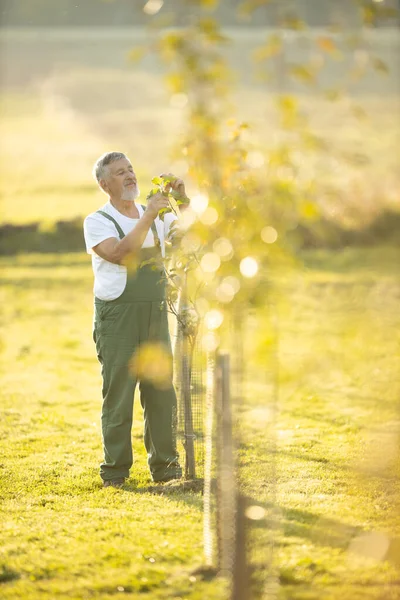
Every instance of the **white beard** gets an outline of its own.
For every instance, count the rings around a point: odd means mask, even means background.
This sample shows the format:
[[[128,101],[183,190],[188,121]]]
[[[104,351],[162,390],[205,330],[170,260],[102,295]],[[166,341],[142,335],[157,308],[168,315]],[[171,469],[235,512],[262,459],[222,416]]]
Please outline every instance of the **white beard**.
[[[134,189],[125,189],[121,197],[121,200],[130,201],[134,201],[139,197],[140,193],[139,187],[136,185]]]

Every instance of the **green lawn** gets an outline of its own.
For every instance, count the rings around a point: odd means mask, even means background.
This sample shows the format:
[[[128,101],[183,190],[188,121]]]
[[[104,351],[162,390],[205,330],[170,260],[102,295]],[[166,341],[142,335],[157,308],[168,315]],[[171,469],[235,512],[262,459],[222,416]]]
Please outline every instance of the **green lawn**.
[[[263,356],[262,367],[250,366],[246,369],[245,396],[235,412],[241,435],[241,482],[250,503],[264,507],[265,518],[253,522],[249,535],[250,557],[254,567],[255,598],[261,598],[261,584],[267,583],[271,591],[265,597],[283,600],[394,600],[400,597],[399,440],[400,427],[399,312],[400,287],[398,249],[382,248],[331,253],[311,251],[304,256],[304,267],[274,277],[273,303],[278,325],[270,347],[257,349],[260,327],[250,324],[246,347]],[[142,442],[142,418],[137,401],[133,437],[136,462],[125,490],[102,489],[97,468],[101,459],[100,420],[100,374],[91,337],[92,277],[87,254],[1,257],[1,449],[0,480],[2,503],[1,519],[0,596],[5,599],[106,599],[121,595],[134,599],[218,600],[226,598],[226,584],[221,578],[207,580],[192,572],[202,564],[202,497],[184,488],[158,495],[151,490]],[[265,328],[270,324],[270,315],[265,314]],[[273,356],[278,349],[279,369]]]

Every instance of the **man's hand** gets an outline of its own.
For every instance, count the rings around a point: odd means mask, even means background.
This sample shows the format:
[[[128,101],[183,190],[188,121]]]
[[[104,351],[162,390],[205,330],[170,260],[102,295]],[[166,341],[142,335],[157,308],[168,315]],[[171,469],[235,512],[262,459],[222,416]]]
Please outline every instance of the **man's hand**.
[[[147,213],[154,219],[156,218],[160,210],[164,209],[169,207],[169,202],[167,197],[160,192],[159,192],[149,197],[146,209],[145,213]]]
[[[187,198],[186,194],[185,185],[182,179],[176,177],[171,173],[165,173],[160,175],[161,178],[167,178],[171,180],[165,185],[165,191],[168,192],[172,191],[174,196],[175,200],[186,200]]]

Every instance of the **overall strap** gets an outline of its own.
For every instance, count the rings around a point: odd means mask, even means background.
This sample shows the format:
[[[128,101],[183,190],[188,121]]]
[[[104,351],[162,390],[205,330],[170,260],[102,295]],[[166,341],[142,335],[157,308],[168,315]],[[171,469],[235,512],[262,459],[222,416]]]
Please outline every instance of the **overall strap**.
[[[113,222],[116,228],[119,235],[120,239],[123,239],[125,236],[125,234],[120,226],[117,222],[112,216],[101,210],[99,210],[96,212],[102,215],[112,222]]]
[[[160,238],[159,238],[157,230],[155,223],[155,221],[153,221],[151,227],[153,234],[155,242],[155,246],[156,246],[160,248],[161,246]],[[146,210],[146,206],[142,205],[141,206],[144,211]]]
[[[115,226],[119,235],[120,239],[122,239],[126,236],[122,229],[118,223],[112,216],[105,212],[101,210],[99,210],[96,212],[102,215],[112,222]],[[155,246],[159,248],[161,247],[161,244],[156,227],[155,223],[153,220],[151,227],[153,234],[155,242]],[[143,205],[141,205],[144,211],[147,208]]]

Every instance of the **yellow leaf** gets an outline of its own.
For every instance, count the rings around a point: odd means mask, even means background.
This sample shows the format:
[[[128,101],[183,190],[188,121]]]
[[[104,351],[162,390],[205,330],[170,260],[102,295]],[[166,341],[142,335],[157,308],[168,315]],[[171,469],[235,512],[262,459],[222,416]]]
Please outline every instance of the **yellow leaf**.
[[[342,98],[342,93],[340,90],[332,88],[325,90],[325,96],[328,100],[332,101],[336,101]]]
[[[306,67],[302,65],[298,64],[296,65],[291,65],[290,69],[289,70],[292,75],[307,84],[311,84],[314,83],[314,76],[312,72]]]
[[[330,54],[335,52],[336,48],[336,46],[332,39],[328,37],[319,37],[317,40],[317,44],[321,50]]]
[[[186,90],[185,89],[184,82],[180,73],[176,72],[177,73],[171,73],[167,75],[165,79],[167,84],[167,85],[173,94],[182,93]]]
[[[298,107],[298,102],[296,98],[293,96],[285,95],[278,98],[278,105],[281,109],[282,110],[287,113],[297,113]]]
[[[143,59],[146,53],[146,48],[143,46],[139,46],[134,48],[128,52],[128,60],[131,62],[138,62]]]
[[[181,213],[178,205],[176,201],[171,194],[170,194],[168,199],[171,206],[178,216],[179,218],[181,215]]]
[[[382,73],[387,74],[388,72],[388,68],[385,62],[381,59],[377,57],[373,57],[372,60],[372,64],[375,70]]]
[[[213,10],[218,6],[219,2],[219,0],[200,0],[200,3],[202,7],[208,10]]]
[[[297,31],[305,30],[306,26],[305,22],[300,19],[295,15],[287,15],[283,20],[282,24],[280,24],[284,27]]]
[[[316,204],[315,203],[308,200],[305,200],[300,206],[300,212],[303,217],[310,220],[315,219],[319,214],[319,210]]]
[[[271,35],[266,44],[256,49],[253,53],[253,59],[259,62],[273,57],[281,53],[283,44],[280,35]]]
[[[258,8],[264,7],[272,2],[272,0],[246,0],[240,4],[238,8],[238,13],[239,17],[247,17]]]

